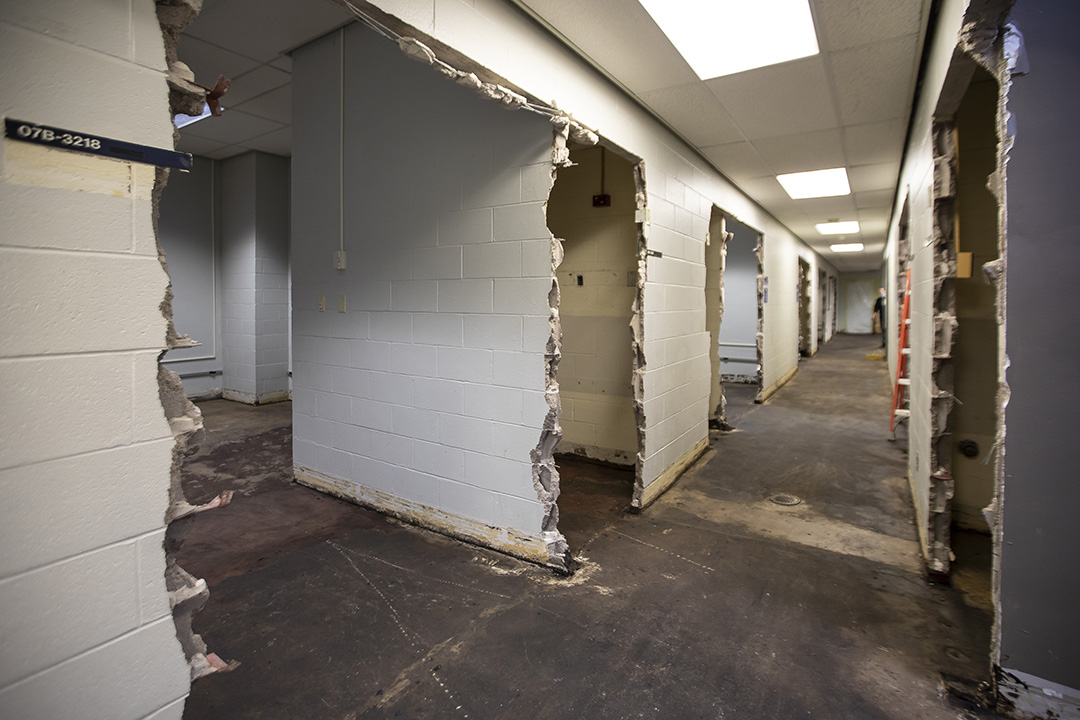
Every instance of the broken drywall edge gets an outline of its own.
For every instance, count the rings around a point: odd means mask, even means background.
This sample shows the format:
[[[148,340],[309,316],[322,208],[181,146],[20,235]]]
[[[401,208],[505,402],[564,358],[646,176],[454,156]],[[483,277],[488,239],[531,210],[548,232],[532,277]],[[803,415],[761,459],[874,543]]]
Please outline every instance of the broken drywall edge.
[[[560,490],[560,476],[554,458],[554,451],[562,437],[561,419],[562,409],[557,375],[561,354],[562,331],[559,313],[560,301],[560,289],[556,272],[564,257],[562,240],[550,233],[550,258],[549,262],[551,282],[548,294],[548,336],[545,342],[544,383],[547,408],[537,445],[530,452],[532,486],[544,510],[541,527],[547,555],[547,564],[565,571],[571,568],[571,554],[566,540],[558,531],[559,512],[557,502]],[[558,167],[563,166],[556,160],[562,156],[565,164],[569,162],[566,141],[569,132],[564,128],[554,130],[552,142],[552,164],[549,170],[548,196],[556,181]],[[546,228],[548,207],[546,200],[542,207]]]
[[[339,478],[295,464],[294,477],[298,483],[415,525],[468,543],[483,546],[525,560],[565,571],[565,566],[552,564],[548,547],[559,539],[542,535],[531,535],[506,528],[495,527],[470,518],[399,497],[348,479]]]
[[[633,496],[640,506],[645,487],[644,466],[644,452],[648,421],[645,410],[645,392],[644,381],[647,365],[645,350],[645,330],[644,315],[646,286],[648,279],[648,240],[647,236],[648,214],[646,176],[644,160],[639,160],[634,166],[633,175],[635,187],[635,223],[637,238],[637,254],[638,264],[634,299],[632,303],[630,324],[632,363],[631,378],[632,404],[635,420],[638,451],[634,460],[635,471]]]
[[[192,617],[205,603],[209,595],[205,582],[194,578],[176,563],[175,557],[191,523],[173,523],[177,518],[200,510],[188,502],[181,487],[181,470],[184,456],[201,443],[203,426],[201,411],[187,398],[179,376],[162,365],[166,350],[191,346],[194,341],[176,331],[173,320],[173,291],[170,279],[158,308],[167,323],[162,350],[158,357],[158,385],[160,401],[174,438],[171,456],[170,479],[164,516],[166,535],[163,547],[166,562],[165,583],[170,601],[176,635],[189,666],[192,680],[219,669],[209,657],[230,668],[236,665],[223,663],[212,653],[208,656],[205,641],[192,630]],[[156,12],[162,34],[166,59],[170,116],[180,114],[199,115],[207,101],[207,90],[194,84],[190,69],[177,59],[177,45],[180,35],[201,11],[202,0],[157,0]],[[159,238],[160,199],[170,174],[167,168],[155,168],[151,200],[152,224],[159,262],[168,277],[168,265]],[[201,509],[226,505],[231,498],[228,492]],[[179,130],[173,126],[174,143],[179,140]]]
[[[438,72],[449,79],[473,90],[484,99],[492,100],[512,110],[523,109],[549,116],[555,121],[566,122],[570,127],[570,135],[574,141],[588,145],[595,145],[599,139],[597,133],[576,122],[567,114],[554,107],[533,102],[526,96],[501,84],[481,80],[476,73],[458,69],[438,58],[436,53],[426,44],[414,37],[406,36],[397,36],[396,41],[399,48],[409,58],[432,67]],[[393,38],[397,33],[381,24],[377,28],[373,19],[347,0],[341,0],[358,18],[385,36]]]
[[[760,392],[758,396],[755,400],[756,403],[764,403],[782,387],[790,381],[794,377],[798,370],[798,365],[790,369],[787,373],[766,389]]]
[[[680,476],[696,462],[709,448],[707,437],[700,440],[689,450],[659,476],[640,491],[636,488],[632,504],[633,508],[640,510],[646,508],[658,498],[676,482]]]
[[[171,516],[172,520],[178,520],[184,517],[214,509],[223,508],[230,504],[234,495],[234,490],[226,490],[208,502],[200,505],[193,505],[185,501],[176,502],[171,509]]]
[[[757,362],[757,380],[758,390],[754,402],[760,404],[768,400],[763,388],[764,374],[764,356],[763,352],[764,338],[764,304],[765,290],[764,259],[764,235],[759,233],[754,250],[754,254],[757,260],[757,276],[756,280],[757,304],[757,321],[755,339]]]
[[[1043,720],[1050,718],[1065,720],[1080,720],[1080,690],[1076,689],[1025,673],[1018,670],[998,667],[995,674],[998,691],[998,710],[1017,720]]]

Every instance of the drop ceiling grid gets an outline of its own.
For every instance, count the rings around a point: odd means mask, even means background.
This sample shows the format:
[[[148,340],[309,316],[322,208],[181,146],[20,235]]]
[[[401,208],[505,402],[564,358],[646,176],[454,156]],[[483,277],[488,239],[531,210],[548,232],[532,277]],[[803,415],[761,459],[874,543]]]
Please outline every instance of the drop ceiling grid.
[[[678,131],[742,189],[816,249],[835,240],[818,236],[812,225],[831,218],[858,219],[865,225],[859,238],[869,246],[884,240],[917,70],[919,45],[930,0],[810,0],[821,49],[820,55],[701,82],[636,0],[593,0],[583,3],[560,0],[523,0],[526,4]],[[234,79],[232,97],[225,95],[226,116],[197,124],[181,132],[180,149],[220,159],[252,149],[291,154],[291,66],[285,52],[352,20],[346,11],[331,0],[224,0],[206,0],[203,13],[180,41],[180,59],[192,66],[198,83],[211,86],[220,72]],[[833,166],[849,167],[853,194],[842,200],[792,201],[777,183],[775,174]],[[823,251],[839,269],[860,261]]]

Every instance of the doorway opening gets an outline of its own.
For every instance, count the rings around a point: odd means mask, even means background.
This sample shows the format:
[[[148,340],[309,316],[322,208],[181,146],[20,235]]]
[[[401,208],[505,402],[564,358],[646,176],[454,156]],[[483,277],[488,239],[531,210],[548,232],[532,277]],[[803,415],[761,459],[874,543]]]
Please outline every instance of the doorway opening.
[[[838,310],[838,301],[837,276],[829,276],[830,316],[830,337],[834,337],[837,333],[838,326],[837,322]]]
[[[706,319],[710,340],[710,426],[717,429],[730,429],[727,413],[729,404],[748,405],[756,401],[761,395],[764,282],[763,235],[714,206],[712,212],[706,254]]]
[[[827,337],[826,333],[828,300],[827,291],[827,273],[823,270],[819,270],[818,277],[817,295],[819,299],[818,306],[818,345],[819,347],[825,344]]]
[[[952,304],[955,320],[950,355],[935,374],[935,386],[955,396],[940,438],[934,440],[938,463],[951,478],[953,490],[947,528],[939,528],[936,540],[942,540],[949,555],[946,569],[952,581],[989,612],[992,607],[991,569],[992,539],[984,508],[994,506],[999,458],[997,449],[1001,407],[999,392],[1001,380],[1000,325],[997,283],[982,268],[994,267],[1001,256],[997,201],[987,183],[996,166],[998,149],[997,120],[999,84],[986,70],[977,67],[952,122],[941,129],[950,133],[955,175],[952,236],[945,252],[955,262],[955,275],[942,279],[942,301]]]
[[[814,346],[813,339],[811,272],[811,268],[808,261],[801,257],[799,258],[798,289],[799,344],[799,354],[803,357],[810,357],[813,353]]]
[[[575,552],[585,547],[606,524],[606,519],[631,507],[634,492],[639,451],[639,422],[635,407],[634,383],[636,358],[633,347],[634,307],[639,295],[639,228],[637,217],[638,196],[634,163],[610,147],[569,145],[571,166],[560,167],[546,207],[549,231],[561,242],[563,256],[555,271],[559,295],[558,315],[563,335],[557,377],[561,406],[562,437],[555,451],[560,476],[559,529]]]

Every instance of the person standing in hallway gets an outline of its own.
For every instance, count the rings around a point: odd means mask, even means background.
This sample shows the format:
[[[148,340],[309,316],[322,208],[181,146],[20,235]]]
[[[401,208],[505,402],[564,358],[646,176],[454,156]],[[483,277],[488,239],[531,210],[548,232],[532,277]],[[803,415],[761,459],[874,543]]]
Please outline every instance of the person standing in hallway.
[[[887,303],[886,296],[886,292],[883,287],[879,287],[879,295],[874,304],[873,311],[875,314],[874,320],[875,330],[881,333],[881,341],[882,347],[886,347],[886,307]]]

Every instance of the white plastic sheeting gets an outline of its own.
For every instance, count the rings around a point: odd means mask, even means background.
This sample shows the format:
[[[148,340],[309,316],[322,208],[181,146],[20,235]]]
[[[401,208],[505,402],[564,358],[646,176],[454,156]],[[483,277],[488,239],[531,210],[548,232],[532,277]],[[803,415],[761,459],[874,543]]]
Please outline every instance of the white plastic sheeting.
[[[845,325],[845,332],[856,334],[869,334],[872,330],[872,316],[873,306],[877,295],[875,282],[868,280],[858,280],[846,282]]]

